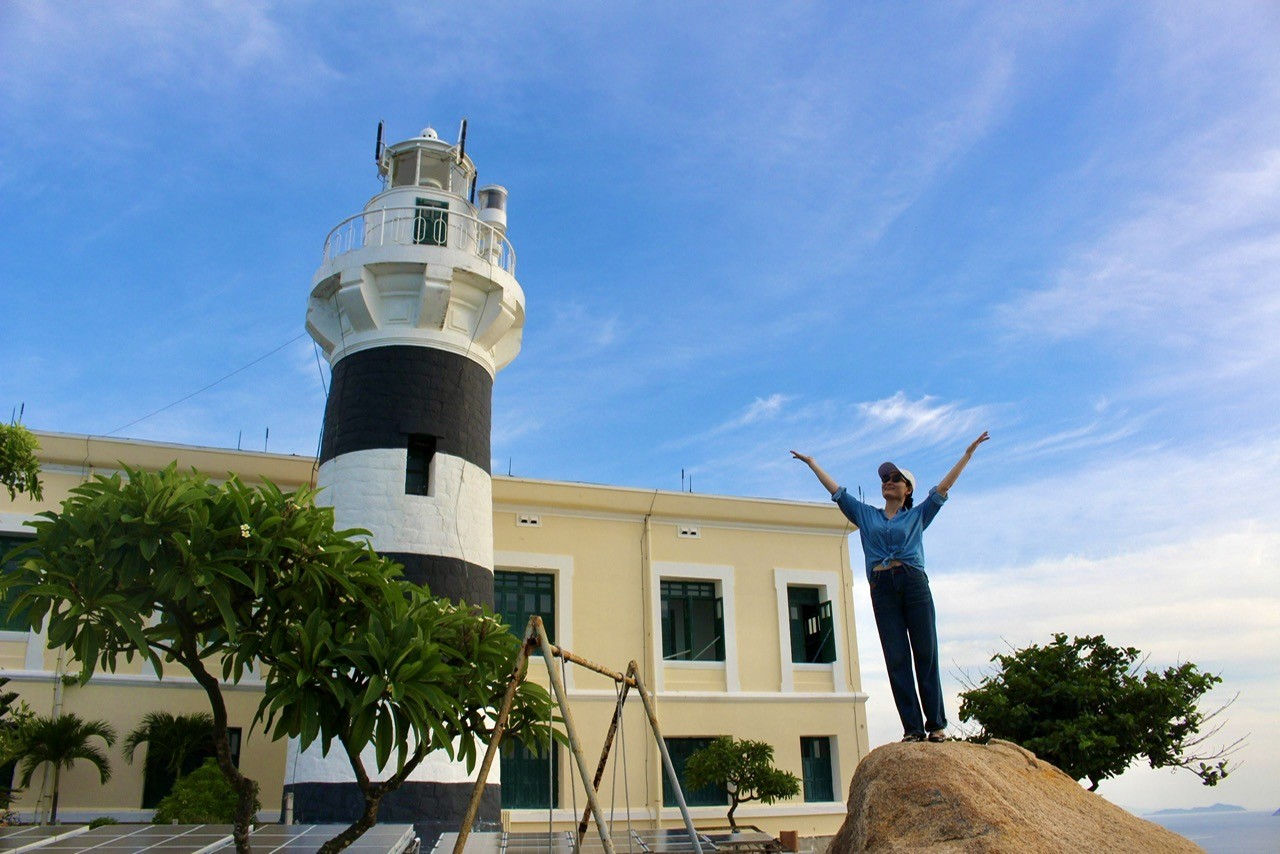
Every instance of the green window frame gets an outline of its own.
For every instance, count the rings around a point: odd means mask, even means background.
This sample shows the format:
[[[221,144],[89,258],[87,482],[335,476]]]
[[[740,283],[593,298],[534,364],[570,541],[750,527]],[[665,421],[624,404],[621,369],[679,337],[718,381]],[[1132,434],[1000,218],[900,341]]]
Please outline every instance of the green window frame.
[[[430,466],[437,449],[437,437],[426,435],[410,435],[407,442],[405,492],[411,495],[430,495]]]
[[[819,737],[801,737],[802,774],[804,798],[805,802],[830,802],[835,800],[835,792],[833,780],[831,738],[826,736]]]
[[[685,769],[689,758],[698,751],[708,746],[714,741],[714,737],[673,737],[664,739],[665,744],[686,802],[686,806],[726,806],[729,802],[728,792],[723,785],[711,785],[698,789],[690,789],[686,782]],[[674,807],[678,806],[672,786],[668,777],[664,772],[663,777],[663,806]]]
[[[20,585],[9,589],[0,594],[0,631],[11,632],[27,632],[26,612],[19,612],[11,617],[9,611],[9,602],[20,594],[24,587]],[[28,545],[34,540],[34,536],[9,533],[0,533],[0,569],[0,573],[6,575],[17,570],[17,560],[4,560],[8,553],[20,546]]]
[[[716,585],[712,582],[673,580],[662,580],[660,584],[663,658],[668,661],[725,661],[723,600],[716,595]]]
[[[497,570],[494,574],[494,611],[502,616],[515,636],[522,637],[530,617],[534,615],[541,617],[549,640],[555,643],[555,574]]]
[[[793,663],[831,663],[835,661],[835,632],[832,603],[828,601],[821,601],[821,590],[815,587],[789,586],[787,589],[791,647],[791,659]]]
[[[417,197],[415,207],[413,241],[415,245],[446,246],[448,242],[448,202]]]
[[[514,739],[505,742],[500,764],[500,775],[502,807],[506,809],[545,809],[559,807],[559,749],[554,745],[544,745],[542,750],[535,752],[519,741]]]

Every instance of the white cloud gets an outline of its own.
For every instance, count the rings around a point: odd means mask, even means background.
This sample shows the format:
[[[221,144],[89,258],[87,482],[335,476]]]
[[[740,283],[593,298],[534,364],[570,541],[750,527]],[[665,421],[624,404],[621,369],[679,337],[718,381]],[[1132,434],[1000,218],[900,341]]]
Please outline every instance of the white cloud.
[[[936,397],[926,395],[918,400],[909,400],[904,392],[900,391],[888,398],[866,403],[857,404],[858,411],[865,417],[867,430],[890,430],[903,440],[918,440],[931,443],[970,432],[977,423],[981,411],[977,409],[966,409],[955,403],[939,403]]]
[[[1131,418],[1115,424],[1101,418],[1081,426],[1069,428],[1046,436],[1041,436],[1017,442],[1002,450],[1001,454],[1004,459],[1032,458],[1109,445],[1138,434],[1147,419]],[[1099,406],[1096,411],[1100,413],[1105,412],[1106,406]]]

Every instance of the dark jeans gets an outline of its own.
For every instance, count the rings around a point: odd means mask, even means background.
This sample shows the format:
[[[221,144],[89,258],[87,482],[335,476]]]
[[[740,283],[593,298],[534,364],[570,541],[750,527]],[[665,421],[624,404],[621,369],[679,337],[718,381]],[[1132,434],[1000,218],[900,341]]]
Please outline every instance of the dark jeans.
[[[903,566],[872,573],[871,598],[893,696],[906,736],[945,729],[946,722],[941,685],[935,610],[926,573],[914,568]]]

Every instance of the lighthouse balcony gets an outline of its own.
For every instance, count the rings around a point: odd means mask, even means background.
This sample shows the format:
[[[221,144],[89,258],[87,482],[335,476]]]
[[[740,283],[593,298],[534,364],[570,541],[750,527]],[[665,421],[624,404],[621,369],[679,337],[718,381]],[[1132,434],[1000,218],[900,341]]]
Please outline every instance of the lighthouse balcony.
[[[387,246],[423,247],[428,250],[434,247],[442,247],[470,254],[514,277],[516,260],[514,249],[504,235],[502,229],[473,216],[441,206],[419,205],[411,207],[389,207],[363,212],[347,218],[330,231],[324,245],[324,264],[328,265],[347,253],[367,248]]]

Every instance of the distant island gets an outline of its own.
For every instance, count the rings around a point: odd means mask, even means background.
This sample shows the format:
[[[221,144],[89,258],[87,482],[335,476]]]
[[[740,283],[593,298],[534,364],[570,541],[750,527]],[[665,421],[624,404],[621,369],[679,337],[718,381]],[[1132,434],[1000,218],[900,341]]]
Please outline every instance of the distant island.
[[[1149,814],[1159,816],[1230,812],[1247,811],[1244,807],[1236,805],[1218,803],[1208,807],[1200,807],[1181,809],[1164,809]],[[1280,813],[1279,809],[1276,813]]]

